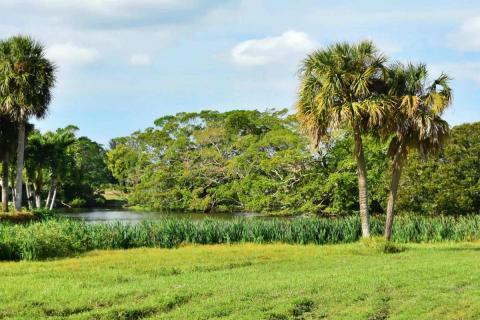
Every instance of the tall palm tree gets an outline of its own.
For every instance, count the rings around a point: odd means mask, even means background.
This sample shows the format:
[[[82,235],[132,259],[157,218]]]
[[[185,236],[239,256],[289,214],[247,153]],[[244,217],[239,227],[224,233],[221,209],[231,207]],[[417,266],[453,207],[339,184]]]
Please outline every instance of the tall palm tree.
[[[309,54],[302,64],[300,71],[301,82],[296,107],[298,120],[311,139],[316,148],[323,138],[328,138],[332,130],[346,128],[353,131],[354,143],[354,157],[357,163],[360,214],[363,237],[370,237],[370,230],[368,204],[367,171],[363,147],[362,134],[383,120],[383,109],[388,105],[389,101],[383,93],[385,87],[383,82],[384,66],[386,59],[370,41],[364,41],[357,44],[339,43]]]
[[[51,93],[55,80],[55,67],[49,60],[45,58],[43,46],[28,36],[23,36],[19,35],[10,38],[5,41],[0,42],[0,111],[9,115],[16,121],[18,128],[17,161],[16,180],[15,207],[16,211],[21,211],[22,197],[22,179],[25,143],[25,129],[26,123],[30,117],[41,118],[45,116],[51,99]]]
[[[441,147],[448,135],[449,131],[448,123],[441,118],[443,112],[452,102],[452,91],[449,85],[449,77],[443,73],[429,84],[427,67],[423,64],[418,65],[397,63],[389,68],[386,81],[389,88],[389,94],[395,98],[396,102],[391,109],[387,120],[380,130],[385,132],[391,139],[389,146],[389,153],[392,157],[391,179],[388,200],[384,236],[387,241],[391,239],[394,216],[394,210],[402,169],[410,149],[419,150],[420,154],[425,157],[428,153],[436,151]]]

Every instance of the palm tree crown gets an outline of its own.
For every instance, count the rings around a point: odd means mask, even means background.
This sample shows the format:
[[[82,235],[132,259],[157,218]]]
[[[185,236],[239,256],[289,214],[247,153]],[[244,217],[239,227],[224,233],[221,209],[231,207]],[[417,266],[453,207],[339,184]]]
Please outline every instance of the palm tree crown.
[[[27,120],[31,115],[40,118],[46,115],[46,112],[51,99],[51,90],[55,81],[55,67],[44,55],[44,47],[28,36],[15,36],[0,42],[0,110],[4,113],[8,114],[18,122]]]
[[[329,132],[334,129],[357,126],[363,131],[380,121],[383,115],[383,110],[388,100],[383,93],[385,87],[382,79],[386,58],[380,54],[374,45],[369,40],[353,45],[346,43],[335,44],[324,49],[313,52],[303,61],[301,69],[301,82],[297,104],[297,115],[300,122],[311,138],[314,144],[318,144],[321,138],[328,136]]]
[[[450,78],[442,73],[439,77],[428,83],[428,72],[425,64],[406,64],[397,63],[388,70],[387,81],[390,96],[396,97],[397,102],[390,111],[389,120],[383,128],[388,133],[394,133],[389,150],[392,155],[402,145],[408,148],[417,148],[424,157],[428,152],[437,150],[441,147],[449,132],[449,127],[447,122],[441,118],[444,111],[452,103],[452,91],[449,85]]]

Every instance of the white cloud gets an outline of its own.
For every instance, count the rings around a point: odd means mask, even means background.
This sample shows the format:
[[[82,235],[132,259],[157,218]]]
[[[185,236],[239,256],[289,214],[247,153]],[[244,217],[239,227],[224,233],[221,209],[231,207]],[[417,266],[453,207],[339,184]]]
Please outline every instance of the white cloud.
[[[69,42],[70,43],[55,44],[50,46],[46,49],[46,53],[47,57],[60,65],[65,65],[69,66],[80,65],[88,64],[94,62],[99,57],[98,53],[95,49],[86,47],[81,47]]]
[[[449,35],[449,40],[451,45],[456,48],[463,51],[480,51],[480,16],[476,16],[468,19],[455,31]]]
[[[290,30],[279,36],[269,37],[258,39],[253,39],[242,42],[236,45],[231,51],[232,58],[234,63],[243,66],[254,66],[263,65],[282,60],[293,55],[303,54],[314,49],[316,44],[306,33]]]
[[[136,54],[131,56],[129,61],[131,65],[136,66],[144,66],[149,65],[151,64],[151,60],[150,56],[143,54]]]
[[[475,83],[480,84],[480,62],[468,61],[463,62],[449,62],[441,64],[432,64],[429,68],[430,74],[434,77],[438,76],[442,71],[453,77],[454,80],[467,80],[477,82]]]
[[[3,0],[0,6],[10,8],[17,6],[33,6],[40,9],[58,10],[69,9],[81,9],[104,14],[117,13],[132,13],[132,9],[135,12],[156,9],[160,10],[177,9],[188,9],[193,7],[197,2],[193,0],[184,0],[180,1],[174,0],[101,0],[27,0],[20,1],[16,0]]]

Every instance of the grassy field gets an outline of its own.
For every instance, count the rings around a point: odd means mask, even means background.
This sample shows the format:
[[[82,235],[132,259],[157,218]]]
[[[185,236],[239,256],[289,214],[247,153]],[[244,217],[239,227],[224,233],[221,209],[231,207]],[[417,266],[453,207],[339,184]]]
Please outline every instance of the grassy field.
[[[331,319],[480,319],[480,243],[406,244],[404,253],[382,254],[360,243],[328,246],[271,244],[267,245],[252,244],[191,246],[174,249],[139,249],[108,251],[94,251],[77,258],[39,262],[0,262],[0,318],[18,318],[31,319],[45,317],[77,319]]]

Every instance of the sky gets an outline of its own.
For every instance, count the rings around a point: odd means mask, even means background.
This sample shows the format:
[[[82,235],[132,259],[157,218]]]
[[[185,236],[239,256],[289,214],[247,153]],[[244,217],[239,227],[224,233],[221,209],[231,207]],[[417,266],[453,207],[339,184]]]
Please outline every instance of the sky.
[[[21,33],[31,35],[45,46],[46,54],[58,67],[54,96],[47,118],[33,122],[42,130],[51,130],[73,124],[80,128],[80,133],[106,145],[111,138],[126,135],[153,125],[154,120],[164,115],[212,109],[222,111],[237,109],[293,108],[298,86],[298,70],[301,59],[311,51],[338,41],[371,40],[394,61],[427,63],[432,77],[437,76],[443,71],[453,77],[454,103],[445,116],[451,125],[480,120],[480,1],[405,0],[379,1],[231,0],[0,0],[0,39]]]

